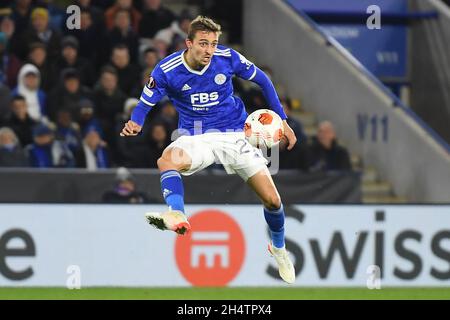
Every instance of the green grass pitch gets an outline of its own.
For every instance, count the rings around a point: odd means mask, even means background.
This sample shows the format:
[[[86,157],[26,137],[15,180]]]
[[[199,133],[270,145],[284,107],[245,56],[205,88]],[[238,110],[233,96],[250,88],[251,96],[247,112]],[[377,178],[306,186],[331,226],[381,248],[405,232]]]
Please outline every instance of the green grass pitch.
[[[371,290],[364,288],[294,288],[276,287],[272,288],[264,287],[205,288],[128,288],[102,287],[82,288],[78,290],[71,290],[64,288],[13,288],[1,287],[0,292],[0,300],[11,299],[62,299],[66,300],[77,299],[87,300],[120,299],[136,299],[183,300],[279,300],[298,300],[302,299],[311,300],[370,300],[374,299],[389,300],[403,299],[407,300],[414,299],[450,299],[450,288],[384,288]]]

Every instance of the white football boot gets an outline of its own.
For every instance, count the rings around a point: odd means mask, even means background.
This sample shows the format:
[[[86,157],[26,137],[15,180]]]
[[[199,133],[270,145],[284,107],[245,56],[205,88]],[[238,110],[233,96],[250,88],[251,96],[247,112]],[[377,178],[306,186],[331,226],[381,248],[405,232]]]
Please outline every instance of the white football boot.
[[[149,212],[144,215],[148,223],[154,227],[161,230],[171,230],[181,235],[182,235],[190,231],[191,227],[189,223],[185,214],[180,211],[174,210],[170,210],[164,213],[154,212]]]
[[[268,250],[270,254],[274,257],[278,265],[280,277],[287,283],[291,284],[295,282],[295,272],[294,267],[285,248],[286,247],[281,248],[277,248],[273,246],[271,241],[268,246]]]

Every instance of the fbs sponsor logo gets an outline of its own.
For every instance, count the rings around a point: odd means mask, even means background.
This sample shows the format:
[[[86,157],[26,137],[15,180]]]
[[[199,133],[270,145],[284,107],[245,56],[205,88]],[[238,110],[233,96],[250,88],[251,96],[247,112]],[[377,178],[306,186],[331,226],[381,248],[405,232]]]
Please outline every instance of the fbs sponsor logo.
[[[177,237],[175,245],[175,255],[178,268],[185,279],[194,286],[225,286],[238,275],[242,267],[245,255],[245,240],[241,229],[234,219],[224,212],[217,210],[204,210],[193,215],[189,220],[193,230],[188,234],[182,237]]]

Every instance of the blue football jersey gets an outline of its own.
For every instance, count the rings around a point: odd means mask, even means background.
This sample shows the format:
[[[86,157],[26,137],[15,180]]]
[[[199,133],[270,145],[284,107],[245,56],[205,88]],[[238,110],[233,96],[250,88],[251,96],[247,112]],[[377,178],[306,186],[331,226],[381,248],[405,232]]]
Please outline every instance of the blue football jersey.
[[[219,45],[214,53],[210,63],[201,70],[194,70],[189,67],[183,56],[184,50],[179,51],[168,56],[158,63],[152,72],[150,80],[143,90],[139,101],[150,107],[154,106],[157,102],[167,95],[174,105],[179,115],[178,127],[189,131],[190,134],[201,134],[208,130],[231,131],[242,130],[247,114],[243,103],[241,99],[233,95],[232,77],[234,75],[247,80],[252,80],[256,73],[256,66],[235,50]]]

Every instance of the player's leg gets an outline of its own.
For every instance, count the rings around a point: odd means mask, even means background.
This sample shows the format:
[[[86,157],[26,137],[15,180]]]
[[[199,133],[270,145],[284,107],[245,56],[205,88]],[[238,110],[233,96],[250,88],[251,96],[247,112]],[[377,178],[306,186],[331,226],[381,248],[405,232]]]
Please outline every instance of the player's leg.
[[[169,210],[163,213],[153,212],[146,213],[146,217],[148,222],[155,227],[162,230],[172,230],[180,234],[190,231],[190,225],[184,213],[184,191],[183,184],[180,172],[188,170],[191,166],[192,160],[190,156],[183,149],[175,147],[167,147],[164,151],[161,157],[158,159],[157,164],[161,174],[160,179],[162,193]]]
[[[264,217],[269,227],[271,238],[271,242],[268,247],[269,251],[275,258],[279,268],[279,272],[282,279],[289,283],[293,283],[295,280],[295,272],[294,267],[289,257],[285,247],[284,227],[285,217],[284,211],[281,199],[270,174],[266,166],[247,180],[248,185],[253,189],[263,203],[264,209]]]

